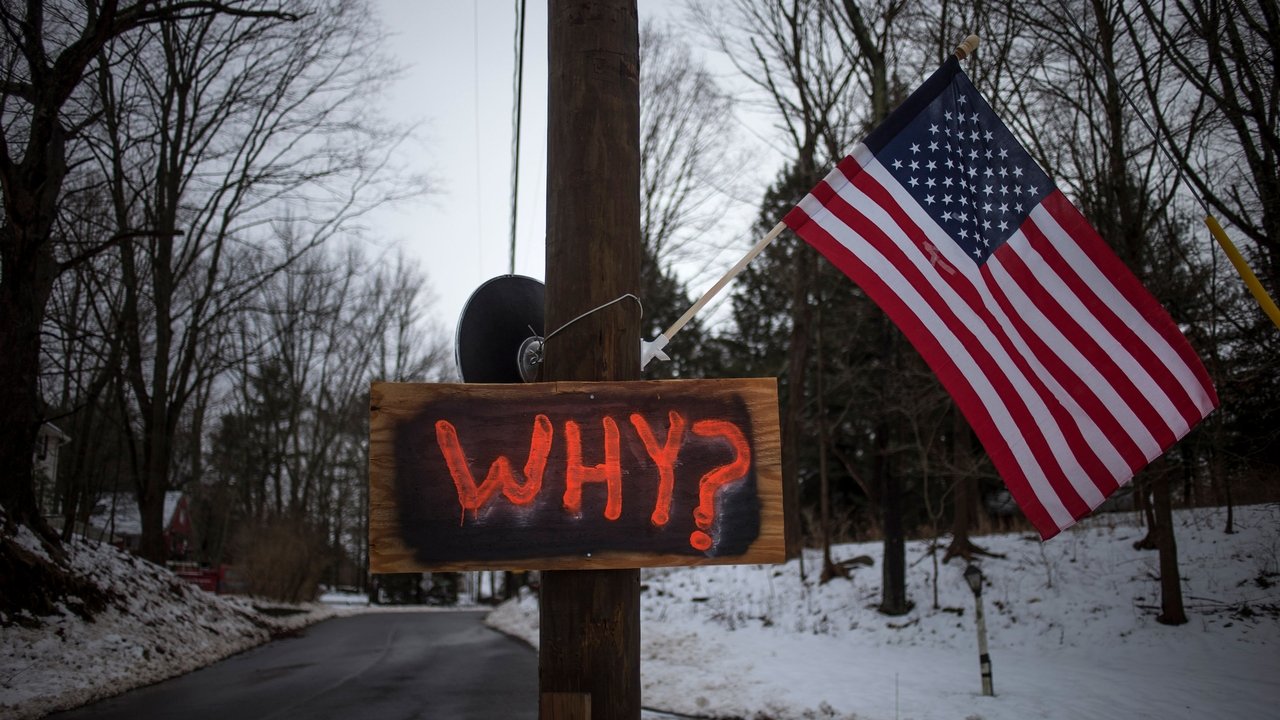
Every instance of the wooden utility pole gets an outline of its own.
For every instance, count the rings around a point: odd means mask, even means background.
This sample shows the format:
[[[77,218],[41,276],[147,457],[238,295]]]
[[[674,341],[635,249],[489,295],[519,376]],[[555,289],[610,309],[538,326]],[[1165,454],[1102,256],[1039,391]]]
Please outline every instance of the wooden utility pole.
[[[548,154],[546,256],[546,328],[550,331],[589,311],[627,293],[638,293],[641,254],[638,47],[637,3],[633,0],[549,0]],[[539,681],[543,718],[576,717],[589,707],[589,718],[640,718],[639,615],[639,570],[552,571],[543,573],[541,593]],[[542,372],[544,380],[633,380],[639,377],[640,314],[637,304],[626,300],[586,316],[548,340]],[[587,465],[604,460],[583,458]]]

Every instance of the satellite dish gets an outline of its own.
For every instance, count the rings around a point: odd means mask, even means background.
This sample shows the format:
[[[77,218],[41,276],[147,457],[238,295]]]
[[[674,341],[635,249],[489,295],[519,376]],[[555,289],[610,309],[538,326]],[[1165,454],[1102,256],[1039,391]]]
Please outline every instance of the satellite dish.
[[[487,281],[474,291],[466,303],[458,323],[455,347],[456,362],[463,381],[470,383],[504,383],[531,382],[535,379],[542,354],[545,287],[542,282],[525,276],[503,275]]]

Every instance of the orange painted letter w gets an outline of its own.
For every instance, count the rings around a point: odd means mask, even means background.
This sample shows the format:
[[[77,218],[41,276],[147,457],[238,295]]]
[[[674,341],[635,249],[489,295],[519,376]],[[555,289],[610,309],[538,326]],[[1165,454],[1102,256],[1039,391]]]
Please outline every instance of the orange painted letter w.
[[[437,440],[456,488],[459,502],[464,511],[469,510],[476,511],[487,503],[500,486],[505,496],[516,505],[531,504],[541,488],[547,459],[551,446],[553,430],[551,420],[539,413],[534,420],[529,453],[524,469],[525,482],[521,485],[516,481],[510,460],[505,456],[499,456],[491,465],[483,483],[477,486],[458,437],[456,428],[446,420],[438,420],[435,425]]]

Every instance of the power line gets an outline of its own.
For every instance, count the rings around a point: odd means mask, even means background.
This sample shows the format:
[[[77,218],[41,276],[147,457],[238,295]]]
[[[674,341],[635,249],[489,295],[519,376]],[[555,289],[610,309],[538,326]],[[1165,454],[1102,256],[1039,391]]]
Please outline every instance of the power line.
[[[521,123],[522,115],[522,90],[526,5],[527,0],[517,0],[516,12],[515,45],[514,95],[512,153],[510,243],[510,252],[509,273],[515,274],[516,252],[516,239],[518,200]]]

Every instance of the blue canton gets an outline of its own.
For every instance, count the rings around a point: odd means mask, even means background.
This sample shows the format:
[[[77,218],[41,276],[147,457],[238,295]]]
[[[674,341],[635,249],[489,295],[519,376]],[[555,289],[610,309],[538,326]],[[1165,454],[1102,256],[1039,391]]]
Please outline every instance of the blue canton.
[[[1016,232],[1033,208],[1054,189],[1052,183],[963,74],[959,71],[915,117],[880,147],[870,147],[880,162],[976,264],[981,265]]]

